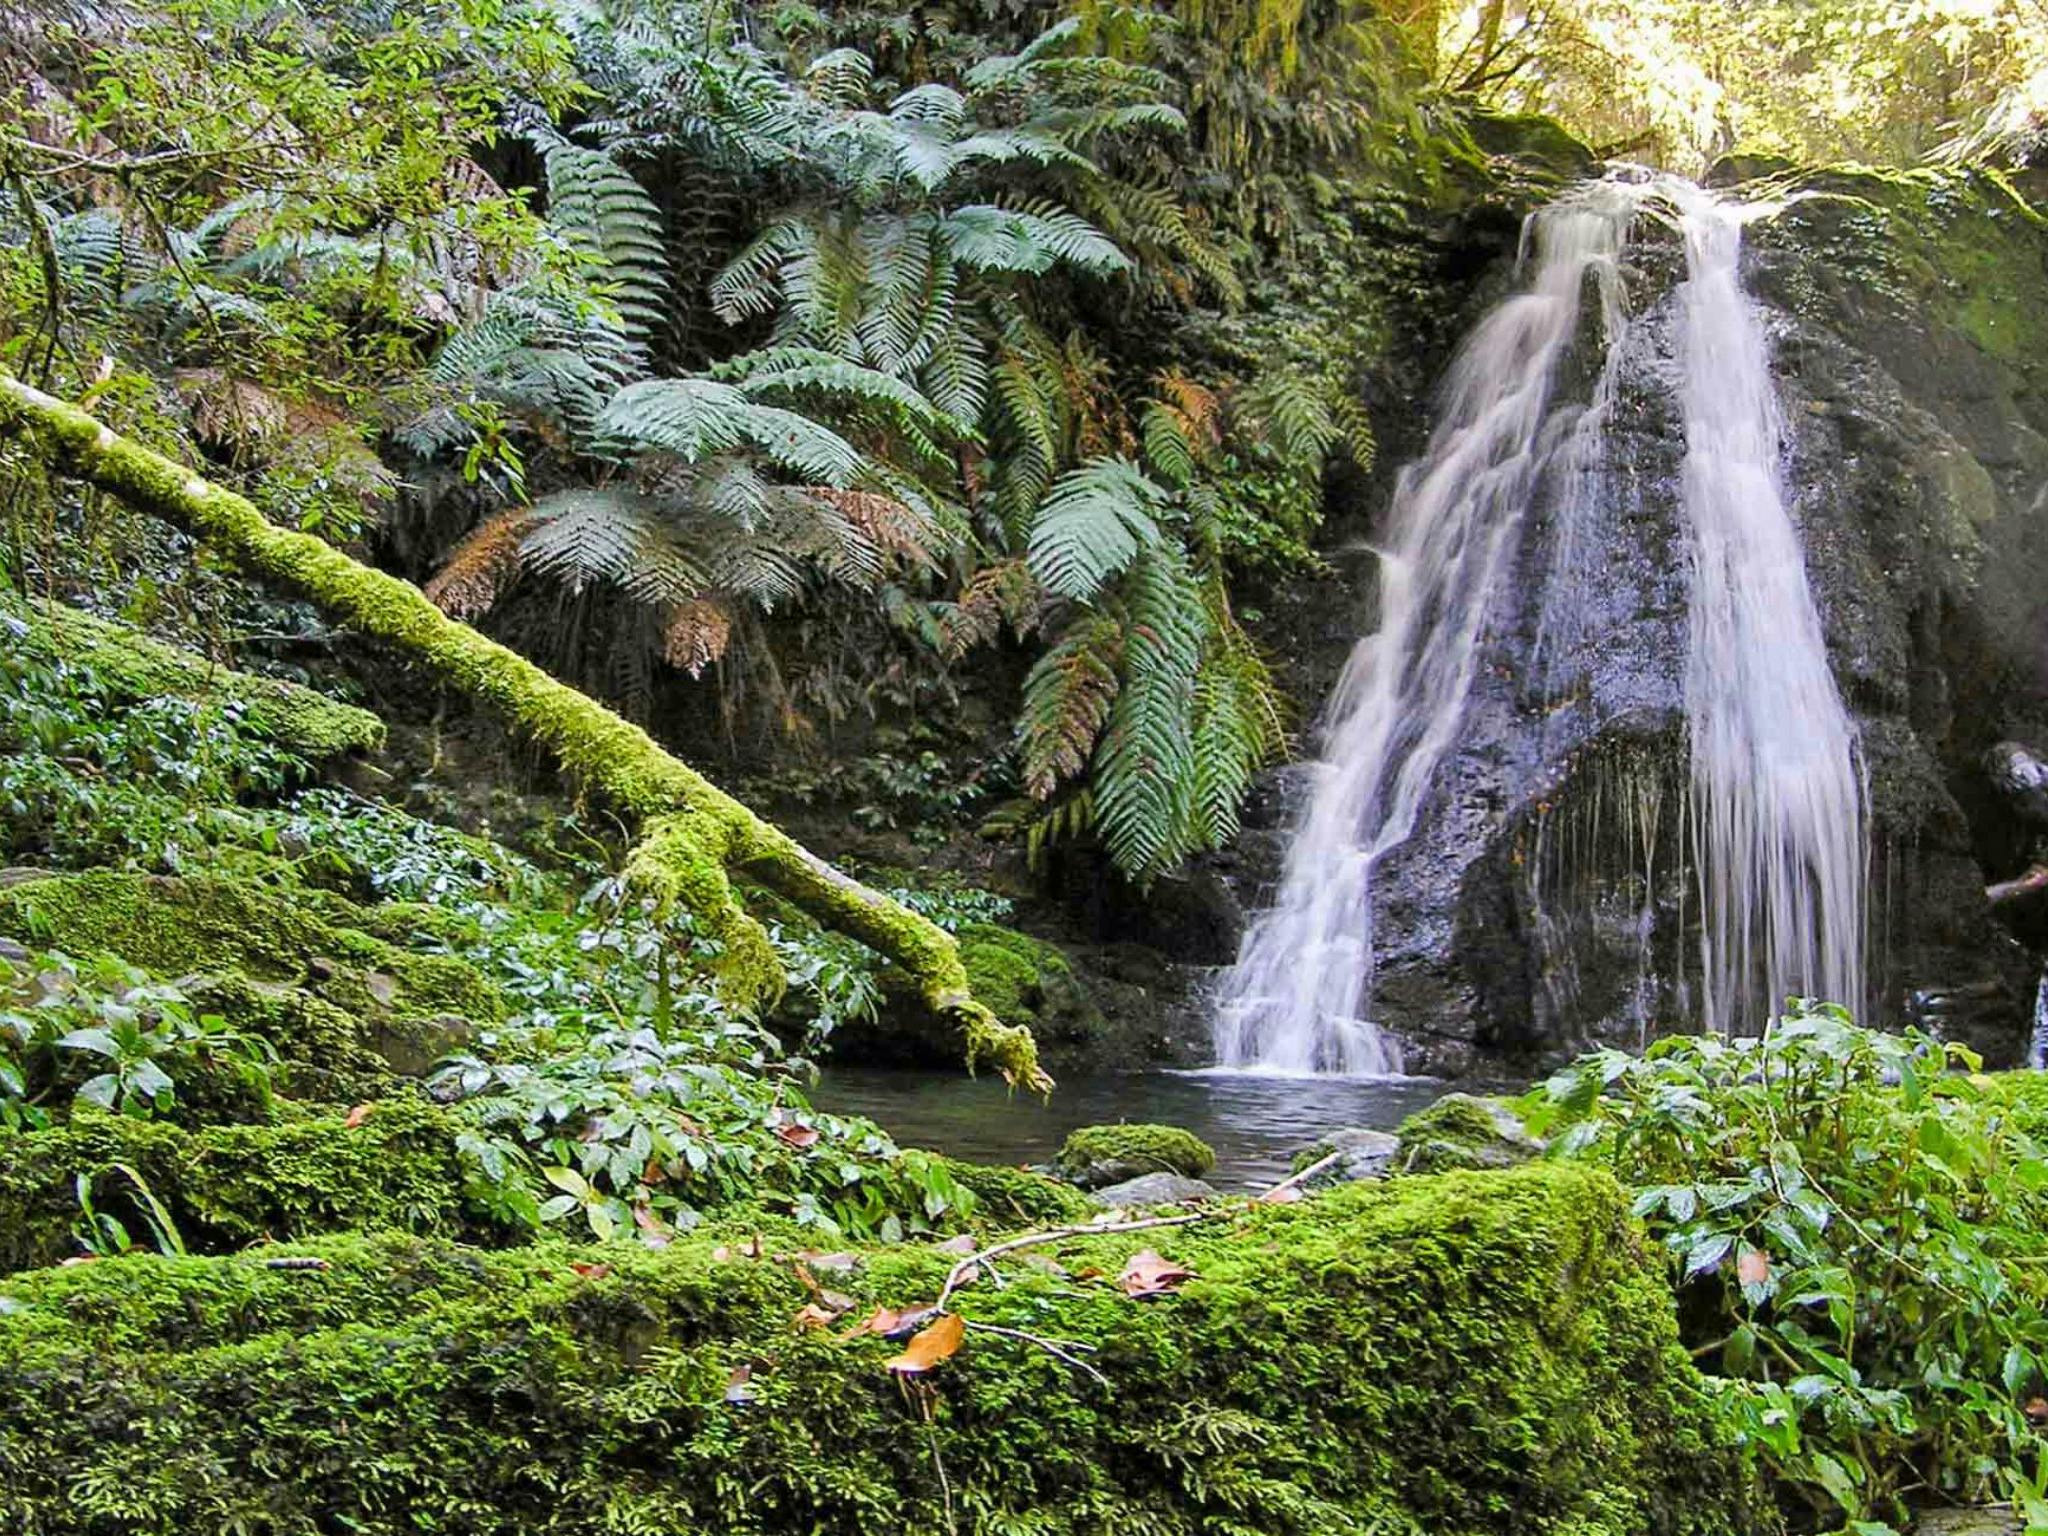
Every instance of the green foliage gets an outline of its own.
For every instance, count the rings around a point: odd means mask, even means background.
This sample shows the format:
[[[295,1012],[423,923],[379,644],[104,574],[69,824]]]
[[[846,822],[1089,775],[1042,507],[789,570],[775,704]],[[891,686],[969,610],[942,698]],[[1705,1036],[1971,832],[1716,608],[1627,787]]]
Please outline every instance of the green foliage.
[[[2048,1366],[2048,1313],[2038,1261],[2048,1179],[2031,1082],[2011,1091],[1977,1074],[1966,1050],[1918,1033],[1895,1037],[1857,1027],[1836,1007],[1803,1005],[1754,1042],[1690,1036],[1660,1040],[1641,1060],[1610,1051],[1583,1058],[1529,1097],[1531,1125],[1552,1135],[1554,1154],[1611,1165],[1640,1187],[1634,1206],[1667,1252],[1695,1352],[1719,1366],[1718,1411],[1768,1467],[1801,1526],[1881,1532],[1903,1523],[1905,1499],[2018,1499],[2031,1525],[2048,1522],[2037,1437],[2024,1412]]]
[[[0,958],[0,1126],[15,1129],[43,1129],[73,1101],[138,1118],[169,1114],[179,1107],[179,1089],[215,1114],[262,1114],[269,1106],[275,1050],[261,1037],[242,1034],[221,1015],[197,1008],[183,990],[111,959],[82,963],[58,952],[29,953],[18,959]]]

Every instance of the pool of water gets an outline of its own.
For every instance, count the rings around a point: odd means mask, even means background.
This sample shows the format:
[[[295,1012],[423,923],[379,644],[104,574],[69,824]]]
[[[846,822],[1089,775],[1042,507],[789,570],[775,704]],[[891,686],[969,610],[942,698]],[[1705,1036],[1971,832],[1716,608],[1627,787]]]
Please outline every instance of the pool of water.
[[[1049,1161],[1072,1129],[1119,1121],[1167,1123],[1189,1129],[1215,1149],[1219,1164],[1210,1181],[1225,1189],[1265,1188],[1286,1175],[1292,1152],[1330,1130],[1348,1125],[1390,1129],[1450,1089],[1439,1080],[1288,1077],[1221,1072],[1111,1074],[1062,1080],[1049,1103],[1007,1091],[1000,1080],[931,1072],[829,1067],[810,1097],[822,1111],[868,1116],[903,1145],[926,1148],[985,1163],[1014,1165]]]

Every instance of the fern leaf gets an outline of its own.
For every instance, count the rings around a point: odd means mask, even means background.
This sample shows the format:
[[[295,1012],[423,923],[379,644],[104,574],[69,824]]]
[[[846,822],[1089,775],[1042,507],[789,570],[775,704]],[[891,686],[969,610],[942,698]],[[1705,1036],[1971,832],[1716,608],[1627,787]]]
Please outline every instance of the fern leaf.
[[[523,509],[501,513],[483,522],[457,545],[424,588],[424,595],[452,618],[469,622],[490,611],[516,574],[521,562],[521,541],[531,522],[529,514]]]
[[[1076,600],[1090,599],[1107,580],[1130,565],[1143,552],[1161,545],[1159,518],[1170,500],[1169,493],[1145,477],[1136,466],[1121,458],[1098,458],[1060,478],[1040,505],[1030,536],[1028,557],[1033,574],[1054,594]]]
[[[1024,784],[1028,794],[1041,801],[1050,797],[1060,784],[1083,773],[1117,698],[1119,681],[1116,663],[1122,651],[1122,634],[1112,617],[1088,613],[1075,620],[1035,664],[1025,680],[1019,729]]]

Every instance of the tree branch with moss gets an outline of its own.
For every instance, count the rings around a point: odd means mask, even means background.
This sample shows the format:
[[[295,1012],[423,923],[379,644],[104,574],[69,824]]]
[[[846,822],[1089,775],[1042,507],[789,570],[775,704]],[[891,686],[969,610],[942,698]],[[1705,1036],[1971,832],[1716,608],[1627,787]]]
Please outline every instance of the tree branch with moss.
[[[577,782],[638,822],[642,838],[627,861],[628,883],[667,910],[684,909],[720,948],[713,979],[731,1005],[751,1012],[773,1003],[784,985],[781,967],[761,925],[748,913],[731,879],[736,872],[776,892],[820,922],[877,950],[909,974],[923,1003],[962,1032],[969,1068],[989,1062],[1009,1081],[1041,1092],[1051,1089],[1028,1030],[1003,1024],[973,996],[955,939],[927,919],[844,875],[662,748],[645,732],[508,648],[445,615],[412,584],[371,568],[309,534],[278,528],[245,498],[112,431],[85,412],[0,372],[0,438],[22,442],[59,473],[84,481],[189,531],[250,574],[301,594],[337,623],[396,648],[447,686],[502,713],[515,728],[548,750]]]

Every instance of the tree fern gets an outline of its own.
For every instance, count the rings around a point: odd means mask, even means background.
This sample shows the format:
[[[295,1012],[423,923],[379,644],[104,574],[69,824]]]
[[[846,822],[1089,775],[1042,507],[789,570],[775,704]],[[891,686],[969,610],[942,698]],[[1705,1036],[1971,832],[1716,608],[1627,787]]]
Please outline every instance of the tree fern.
[[[529,136],[542,153],[546,172],[549,221],[594,264],[631,337],[643,343],[662,322],[669,281],[659,208],[635,179],[606,152],[578,144],[543,124],[530,129]]]
[[[760,403],[732,384],[703,378],[644,380],[628,386],[607,403],[596,422],[599,435],[616,447],[656,448],[690,461],[749,447],[806,479],[836,486],[849,485],[862,465],[859,454],[837,434],[796,412]]]

